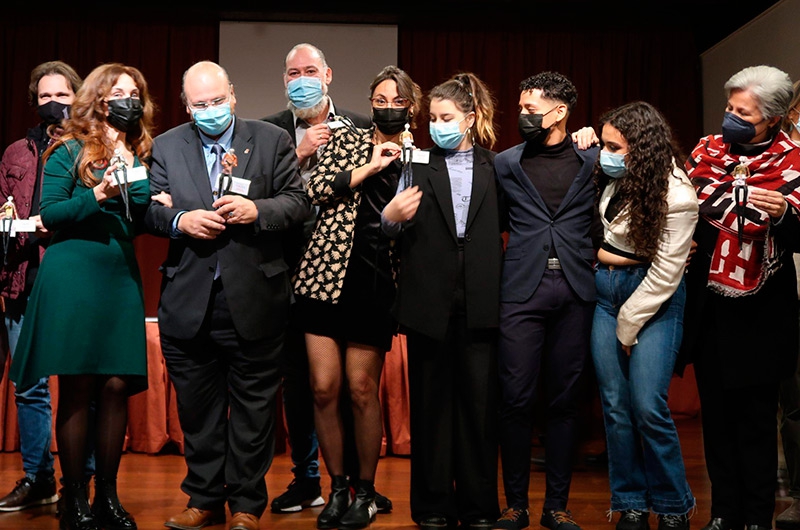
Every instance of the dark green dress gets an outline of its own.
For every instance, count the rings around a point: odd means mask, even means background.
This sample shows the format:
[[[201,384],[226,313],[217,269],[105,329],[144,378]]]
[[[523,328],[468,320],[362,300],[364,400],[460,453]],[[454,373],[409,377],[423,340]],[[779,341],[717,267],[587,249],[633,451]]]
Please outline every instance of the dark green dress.
[[[45,376],[95,374],[130,376],[129,389],[131,394],[147,389],[147,367],[143,289],[133,243],[136,230],[149,201],[149,178],[129,184],[129,199],[132,222],[126,219],[124,202],[119,196],[98,204],[91,188],[87,188],[77,177],[76,167],[81,148],[80,143],[72,142],[55,149],[44,167],[40,214],[44,225],[52,234],[31,293],[9,375],[19,388],[26,388]],[[97,179],[102,179],[103,169],[95,172]],[[133,166],[141,165],[137,158]]]

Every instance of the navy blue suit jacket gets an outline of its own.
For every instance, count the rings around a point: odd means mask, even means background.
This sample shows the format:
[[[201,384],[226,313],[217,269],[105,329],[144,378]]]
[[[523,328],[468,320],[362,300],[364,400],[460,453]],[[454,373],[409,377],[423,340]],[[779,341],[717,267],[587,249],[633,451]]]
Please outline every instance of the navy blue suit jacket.
[[[593,263],[595,258],[595,250],[592,239],[592,232],[595,207],[595,188],[592,176],[592,170],[600,148],[596,146],[586,150],[580,150],[573,144],[576,153],[582,161],[582,166],[555,214],[551,214],[546,204],[520,165],[525,143],[500,152],[495,158],[495,167],[499,185],[502,190],[509,237],[504,260],[501,287],[501,302],[525,302],[535,292],[543,276],[550,252],[550,244],[554,245],[565,276],[573,290],[583,301],[594,301],[596,297]]]

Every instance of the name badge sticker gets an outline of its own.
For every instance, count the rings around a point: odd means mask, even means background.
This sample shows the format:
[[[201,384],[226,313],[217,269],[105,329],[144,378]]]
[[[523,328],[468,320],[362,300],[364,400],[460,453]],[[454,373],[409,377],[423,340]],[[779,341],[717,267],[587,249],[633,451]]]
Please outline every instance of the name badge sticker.
[[[214,189],[219,189],[220,185],[220,179],[223,178],[223,193],[235,193],[240,195],[247,196],[249,192],[251,181],[246,179],[225,175],[219,175]]]
[[[129,183],[147,179],[148,177],[146,168],[142,166],[136,166],[138,167],[128,168],[127,171],[127,180]]]
[[[337,120],[333,121],[327,122],[327,125],[331,130],[340,128],[345,126],[344,122],[340,120]]]
[[[416,148],[412,153],[412,163],[423,164],[429,164],[430,155],[429,151],[420,150]]]

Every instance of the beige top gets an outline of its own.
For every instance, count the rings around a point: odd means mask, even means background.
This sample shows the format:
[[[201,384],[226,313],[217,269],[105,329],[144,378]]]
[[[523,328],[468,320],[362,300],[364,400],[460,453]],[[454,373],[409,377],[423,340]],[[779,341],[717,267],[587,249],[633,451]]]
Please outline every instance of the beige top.
[[[623,345],[636,345],[638,332],[645,324],[675,292],[683,275],[698,217],[698,203],[695,191],[684,170],[674,165],[670,180],[667,198],[668,210],[657,252],[644,279],[619,310],[616,335]],[[627,208],[622,211],[610,222],[605,219],[605,212],[610,200],[616,192],[617,182],[613,180],[606,187],[600,199],[599,210],[604,228],[604,241],[621,250],[635,254],[635,250],[624,240],[629,227],[629,212]]]

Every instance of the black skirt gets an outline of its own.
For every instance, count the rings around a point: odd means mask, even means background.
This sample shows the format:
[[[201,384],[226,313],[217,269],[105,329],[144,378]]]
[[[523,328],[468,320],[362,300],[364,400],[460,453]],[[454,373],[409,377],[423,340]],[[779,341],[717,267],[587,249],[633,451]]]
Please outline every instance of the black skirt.
[[[394,299],[395,285],[388,275],[378,271],[369,263],[355,256],[348,264],[341,295],[336,304],[296,295],[296,307],[299,325],[305,333],[329,337],[338,341],[363,344],[387,351],[391,350],[393,337],[397,332],[397,323],[391,315],[390,310]]]

